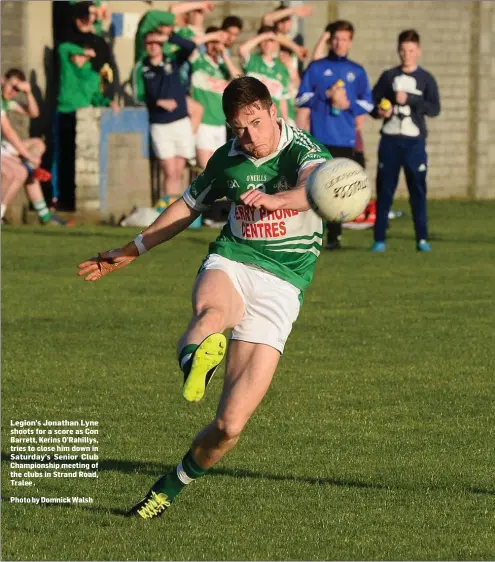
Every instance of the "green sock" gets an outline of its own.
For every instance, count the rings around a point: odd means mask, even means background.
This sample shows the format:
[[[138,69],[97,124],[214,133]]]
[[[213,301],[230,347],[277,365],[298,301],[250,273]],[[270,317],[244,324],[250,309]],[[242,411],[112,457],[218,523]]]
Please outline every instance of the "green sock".
[[[192,364],[194,353],[199,346],[196,344],[187,344],[180,350],[178,361],[179,361],[179,365],[185,376],[189,374]]]
[[[153,490],[158,492],[165,493],[172,502],[175,498],[186,485],[192,482],[197,478],[207,473],[207,470],[203,469],[193,458],[191,450],[189,450],[184,457],[181,463],[176,468],[172,469],[158,480],[153,486]]]
[[[42,223],[44,223],[48,222],[51,218],[51,213],[46,204],[45,200],[41,198],[41,200],[34,202],[33,201],[33,205],[38,214],[39,217]]]

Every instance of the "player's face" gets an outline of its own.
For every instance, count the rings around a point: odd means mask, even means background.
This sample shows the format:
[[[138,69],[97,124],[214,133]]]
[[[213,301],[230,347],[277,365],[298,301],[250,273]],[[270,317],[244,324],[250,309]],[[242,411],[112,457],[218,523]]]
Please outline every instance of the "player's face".
[[[405,67],[415,68],[421,53],[420,47],[416,42],[404,42],[399,45],[399,55],[402,65]]]
[[[188,17],[188,21],[189,25],[200,27],[202,27],[204,23],[204,15],[202,10],[194,10],[189,13]]]
[[[206,51],[209,56],[214,59],[216,59],[219,54],[221,54],[221,43],[218,41],[211,41],[206,44]]]
[[[289,65],[291,61],[291,55],[290,53],[286,51],[281,49],[279,52],[278,56],[280,61],[285,65]]]
[[[236,42],[240,34],[240,30],[238,27],[232,26],[230,27],[229,27],[225,30],[227,34],[225,45],[229,48]]]
[[[239,143],[242,149],[256,158],[262,158],[274,152],[276,148],[278,124],[276,120],[277,113],[275,103],[267,110],[259,102],[251,105],[243,107],[237,114],[230,124],[234,135],[239,139]]]
[[[331,38],[330,42],[332,51],[338,56],[343,57],[347,56],[352,46],[352,36],[350,31],[339,30],[335,32]]]
[[[277,22],[276,26],[277,32],[287,35],[290,32],[292,28],[292,18],[288,18]]]
[[[263,56],[272,56],[276,53],[277,47],[277,42],[273,39],[266,39],[260,43],[260,49],[262,53]]]
[[[288,18],[277,22],[277,31],[286,35],[289,33],[292,28],[292,18]]]
[[[168,37],[172,34],[173,30],[173,26],[167,25],[160,25],[158,28],[159,32],[164,35]]]
[[[97,18],[98,12],[98,8],[95,6],[90,6],[89,11],[89,20],[91,24],[94,24]]]
[[[81,31],[84,32],[91,32],[93,28],[93,22],[91,20],[91,16],[86,17],[88,18],[78,18],[75,20],[77,28]]]
[[[20,81],[17,77],[12,77],[8,79],[2,78],[2,97],[7,100],[13,98],[17,95],[20,90],[18,88]]]
[[[162,47],[163,47],[162,43],[158,41],[156,36],[151,35],[146,38],[145,42],[145,46],[146,52],[149,57],[155,57],[159,55],[162,51]]]

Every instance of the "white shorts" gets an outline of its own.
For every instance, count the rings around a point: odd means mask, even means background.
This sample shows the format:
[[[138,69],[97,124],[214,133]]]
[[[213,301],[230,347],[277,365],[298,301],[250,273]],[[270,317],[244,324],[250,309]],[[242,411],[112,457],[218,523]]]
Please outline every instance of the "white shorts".
[[[201,123],[199,126],[196,136],[196,148],[204,150],[213,151],[213,152],[226,143],[226,125],[218,126],[209,125]]]
[[[210,254],[202,266],[202,270],[221,270],[227,274],[244,302],[244,314],[240,321],[232,330],[230,339],[269,345],[278,350],[282,355],[287,338],[292,330],[292,325],[298,316],[300,308],[299,296],[301,291],[288,282],[254,265],[232,261],[217,254]]]
[[[151,124],[151,136],[153,148],[156,155],[160,160],[168,159],[177,156],[183,157],[187,160],[194,157],[194,141],[190,119],[187,117],[171,123],[165,124]]]
[[[4,139],[2,139],[1,144],[2,155],[17,157],[19,154],[17,150],[10,142]]]

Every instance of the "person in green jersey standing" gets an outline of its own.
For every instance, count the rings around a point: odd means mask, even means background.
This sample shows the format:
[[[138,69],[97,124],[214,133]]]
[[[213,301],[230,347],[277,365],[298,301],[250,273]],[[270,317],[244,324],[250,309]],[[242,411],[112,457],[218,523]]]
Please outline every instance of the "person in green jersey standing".
[[[196,136],[196,150],[197,162],[200,168],[205,168],[208,161],[215,151],[226,142],[225,118],[222,108],[222,94],[231,79],[241,74],[240,70],[235,66],[227,52],[224,44],[216,39],[206,43],[206,54],[200,54],[197,49],[190,58],[191,68],[191,90],[192,98],[201,104],[204,110],[201,123]],[[206,35],[216,32],[220,32],[220,28],[212,26],[206,29]]]
[[[244,42],[239,48],[239,53],[243,62],[243,69],[246,75],[255,77],[262,81],[267,87],[276,106],[279,115],[286,121],[290,119],[288,107],[290,77],[287,68],[278,58],[279,45],[284,46],[304,57],[305,50],[283,35],[274,33],[273,28],[263,25],[258,31],[258,35]],[[260,50],[259,54],[250,53],[259,46]]]
[[[310,173],[321,163],[331,158],[327,150],[308,133],[288,126],[282,119],[277,119],[277,109],[266,86],[254,77],[244,76],[231,81],[223,93],[222,103],[225,116],[236,136],[215,152],[204,171],[189,187],[181,198],[166,209],[153,224],[122,248],[105,252],[78,265],[80,275],[88,281],[95,281],[132,263],[141,254],[179,234],[218,198],[228,197],[232,203],[228,222],[210,248],[196,280],[193,291],[193,317],[178,344],[179,365],[184,373],[183,397],[192,403],[201,400],[209,381],[225,354],[227,359],[223,390],[214,419],[195,436],[190,448],[178,466],[159,478],[144,498],[129,511],[128,515],[149,519],[162,515],[184,487],[206,473],[238,442],[241,433],[268,390],[294,321],[298,316],[303,294],[312,281],[315,265],[322,246],[323,225],[321,219],[311,210],[306,197],[305,184]],[[223,332],[232,328],[227,355],[227,342]]]

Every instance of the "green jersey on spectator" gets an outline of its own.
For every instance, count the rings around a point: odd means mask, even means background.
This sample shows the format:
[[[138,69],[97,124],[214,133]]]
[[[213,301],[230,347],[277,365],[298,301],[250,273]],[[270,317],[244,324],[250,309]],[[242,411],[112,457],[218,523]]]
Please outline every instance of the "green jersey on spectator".
[[[229,82],[230,74],[227,67],[224,62],[216,63],[211,57],[206,54],[199,54],[196,50],[191,59],[192,76],[191,81],[191,92],[192,98],[201,103],[204,109],[202,120],[201,122],[208,125],[220,126],[225,124],[225,118],[222,107],[222,94]]]
[[[268,89],[275,104],[280,117],[280,102],[284,99],[288,100],[290,96],[289,93],[289,74],[287,68],[282,64],[278,58],[274,58],[271,64],[265,62],[262,56],[258,54],[251,54],[244,64],[243,69],[246,75],[255,77],[264,83]]]
[[[76,111],[81,108],[92,106],[110,106],[111,100],[102,94],[100,90],[100,77],[98,73],[94,71],[89,60],[85,62],[83,66],[79,67],[71,61],[71,56],[85,54],[84,48],[74,44],[66,42],[61,44],[58,49],[60,61],[60,89],[57,104],[57,111],[61,113],[71,113]]]

